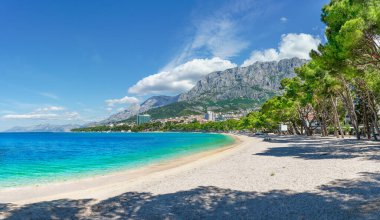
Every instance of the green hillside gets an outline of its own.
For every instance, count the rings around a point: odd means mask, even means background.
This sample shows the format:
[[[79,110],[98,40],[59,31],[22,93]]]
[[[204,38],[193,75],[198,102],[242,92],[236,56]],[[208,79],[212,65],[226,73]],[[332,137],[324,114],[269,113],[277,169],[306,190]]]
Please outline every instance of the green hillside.
[[[222,113],[226,112],[243,110],[248,109],[252,109],[256,108],[262,104],[267,98],[257,100],[241,98],[241,99],[226,100],[218,101],[211,101],[207,100],[192,102],[187,102],[185,101],[173,103],[168,105],[157,108],[151,109],[143,113],[151,115],[152,119],[159,119],[166,118],[183,116],[192,115],[199,115],[204,114],[207,110],[211,110],[215,112],[219,112]],[[122,122],[132,122],[136,120],[136,116],[134,116]]]

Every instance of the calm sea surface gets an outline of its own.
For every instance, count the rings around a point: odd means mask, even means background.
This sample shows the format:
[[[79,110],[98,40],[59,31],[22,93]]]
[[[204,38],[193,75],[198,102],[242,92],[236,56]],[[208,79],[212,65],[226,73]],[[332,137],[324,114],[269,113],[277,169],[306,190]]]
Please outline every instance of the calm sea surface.
[[[27,185],[87,176],[97,174],[102,174],[122,169],[138,167],[163,160],[207,150],[213,149],[233,143],[233,139],[231,137],[219,134],[193,133],[0,133],[0,187],[10,187],[22,185]]]

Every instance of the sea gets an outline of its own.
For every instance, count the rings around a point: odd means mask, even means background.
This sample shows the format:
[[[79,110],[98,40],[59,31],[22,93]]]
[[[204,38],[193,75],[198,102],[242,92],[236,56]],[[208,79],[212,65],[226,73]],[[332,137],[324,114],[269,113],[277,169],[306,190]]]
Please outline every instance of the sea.
[[[0,133],[0,188],[4,188],[28,185],[32,185],[46,183],[54,181],[61,181],[98,175],[102,175],[123,170],[137,168],[151,164],[161,162],[179,157],[222,147],[233,143],[234,139],[229,136],[221,134],[201,133],[168,133],[164,132],[148,133],[71,133]]]

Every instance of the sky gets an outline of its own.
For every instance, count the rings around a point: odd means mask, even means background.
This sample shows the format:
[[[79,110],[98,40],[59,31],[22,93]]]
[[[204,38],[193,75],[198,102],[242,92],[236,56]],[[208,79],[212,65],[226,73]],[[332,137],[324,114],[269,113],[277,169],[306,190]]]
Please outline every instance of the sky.
[[[5,0],[0,2],[0,130],[5,130],[15,126],[25,126],[41,124],[82,124],[103,119],[112,114],[127,108],[154,95],[176,95],[189,89],[199,80],[208,73],[241,66],[247,66],[257,61],[274,61],[286,58],[298,57],[307,59],[309,51],[324,42],[324,25],[320,20],[321,9],[329,0],[161,0],[118,0],[106,1],[102,0],[64,1],[38,0],[33,1],[21,0]]]

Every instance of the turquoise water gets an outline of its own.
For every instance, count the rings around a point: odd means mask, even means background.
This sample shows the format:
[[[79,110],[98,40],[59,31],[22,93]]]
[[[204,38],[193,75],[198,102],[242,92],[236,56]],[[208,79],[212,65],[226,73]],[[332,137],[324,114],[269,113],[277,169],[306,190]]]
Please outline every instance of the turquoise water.
[[[0,133],[0,187],[10,187],[24,185],[36,184],[53,181],[59,181],[74,178],[83,177],[96,174],[102,174],[122,169],[138,167],[152,163],[184,155],[217,148],[232,143],[233,139],[231,137],[219,134],[195,133]]]

